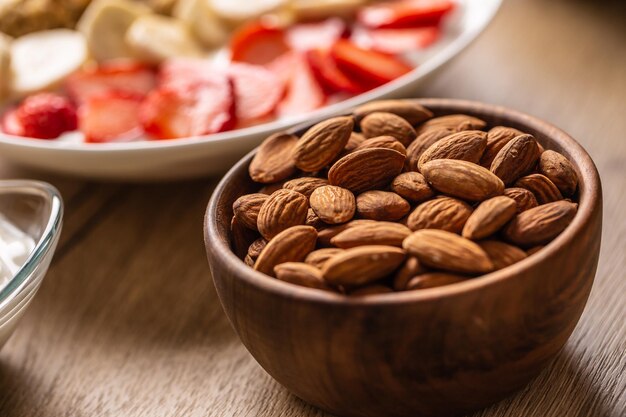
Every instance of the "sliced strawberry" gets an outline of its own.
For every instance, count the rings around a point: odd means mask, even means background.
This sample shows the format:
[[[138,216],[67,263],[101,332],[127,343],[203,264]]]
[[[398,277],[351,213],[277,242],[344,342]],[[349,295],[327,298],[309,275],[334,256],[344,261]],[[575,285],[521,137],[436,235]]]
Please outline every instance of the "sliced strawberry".
[[[237,119],[243,123],[252,120],[258,119],[269,114],[273,111],[283,95],[284,86],[279,77],[266,68],[261,66],[241,63],[234,63],[229,66],[227,72],[233,82],[235,95],[237,104],[236,109]]]
[[[381,3],[362,8],[359,12],[357,18],[360,23],[371,28],[405,28],[429,26],[434,26],[438,25],[443,17],[455,8],[455,3],[450,0],[402,0],[397,1]]]
[[[347,27],[343,19],[336,18],[330,18],[320,22],[306,23],[302,23],[291,26],[286,33],[286,38],[290,47],[295,50],[304,51],[321,48],[325,49],[330,48],[339,38],[347,36]]]
[[[192,80],[201,81],[211,76],[216,71],[210,61],[202,59],[184,58],[175,58],[168,60],[161,64],[158,75],[158,86],[172,86],[179,82],[185,84]]]
[[[93,68],[85,69],[77,72],[68,77],[65,84],[65,88],[69,94],[76,102],[81,103],[86,101],[92,96],[113,90],[122,91],[144,96],[155,87],[156,81],[154,72],[149,68],[141,64],[134,61],[124,60],[118,60],[105,63]]]
[[[79,109],[80,121],[80,129],[84,133],[86,143],[103,143],[117,141],[129,141],[140,138],[144,131],[139,121],[139,111],[143,96],[138,94],[120,91],[111,90],[99,94],[90,96]]]
[[[287,43],[284,31],[280,28],[262,21],[254,21],[243,26],[233,34],[230,44],[231,60],[236,61],[259,65],[264,65],[269,63],[278,57],[289,51],[289,47]]]
[[[289,79],[286,88],[286,92],[285,96],[278,106],[277,111],[278,115],[283,116],[297,115],[309,112],[318,108],[325,104],[326,97],[324,91],[316,79],[306,59],[302,54],[294,53]]]
[[[353,94],[357,94],[366,91],[366,87],[358,84],[351,79],[343,72],[339,69],[328,51],[320,49],[316,49],[306,52],[306,56],[313,72],[316,77],[329,93],[336,92],[347,92]]]
[[[400,54],[425,48],[433,43],[438,39],[440,32],[439,27],[422,27],[424,28],[402,29],[379,29],[373,30],[368,33],[369,40],[373,49],[386,53],[393,54]]]
[[[13,108],[5,112],[2,118],[2,122],[1,127],[3,132],[10,135],[19,136],[24,136],[24,129],[19,120],[17,116],[17,109]]]
[[[389,82],[411,71],[413,68],[399,59],[390,55],[371,50],[367,50],[359,47],[347,40],[339,40],[331,50],[331,54],[340,69],[350,76],[354,76],[359,82],[372,88]]]
[[[216,72],[212,77],[202,80],[190,80],[186,83],[182,82],[163,86],[150,93],[142,104],[140,111],[140,119],[145,130],[157,139],[169,139],[210,134],[232,129],[235,125],[235,106],[234,95],[231,80],[225,75]]]
[[[3,119],[3,130],[10,134],[43,139],[52,139],[56,138],[65,132],[76,130],[77,126],[77,120],[76,109],[72,103],[67,97],[51,93],[39,93],[28,97],[15,109],[8,112]]]

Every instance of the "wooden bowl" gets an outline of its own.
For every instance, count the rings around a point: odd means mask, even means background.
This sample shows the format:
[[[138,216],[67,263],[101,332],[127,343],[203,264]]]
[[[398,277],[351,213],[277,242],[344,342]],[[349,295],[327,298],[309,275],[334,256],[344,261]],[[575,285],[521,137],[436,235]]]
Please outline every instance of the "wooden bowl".
[[[595,276],[600,246],[602,214],[601,184],[594,163],[580,145],[563,131],[534,117],[501,107],[462,100],[422,99],[417,101],[439,115],[463,113],[479,117],[492,125],[507,125],[534,135],[545,148],[560,151],[571,160],[579,175],[579,209],[573,221],[564,232],[539,252],[509,267],[478,278],[440,288],[354,298],[301,287],[270,278],[246,266],[230,249],[229,227],[233,200],[258,188],[248,177],[247,168],[255,151],[250,153],[230,170],[216,188],[207,209],[205,220],[205,243],[214,282],[224,310],[243,343],[260,365],[280,383],[301,399],[339,416],[438,416],[462,414],[500,400],[528,383],[555,357],[570,336],[585,306]],[[292,130],[300,134],[309,126],[301,126]]]

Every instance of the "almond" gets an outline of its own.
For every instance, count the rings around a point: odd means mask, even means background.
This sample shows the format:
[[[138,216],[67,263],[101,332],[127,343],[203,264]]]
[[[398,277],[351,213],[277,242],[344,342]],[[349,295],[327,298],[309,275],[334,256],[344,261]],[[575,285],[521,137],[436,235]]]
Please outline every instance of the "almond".
[[[530,135],[524,134],[514,138],[510,141],[498,152],[491,165],[490,170],[501,179],[507,185],[511,184],[520,177],[526,174],[535,166],[540,155],[536,140]]]
[[[483,274],[491,271],[494,267],[486,253],[480,246],[470,240],[449,232],[441,230],[425,229],[416,231],[404,240],[403,247],[409,254],[417,257],[421,263],[429,267],[448,271],[472,274]]]
[[[407,147],[416,137],[416,133],[411,124],[401,117],[391,113],[379,112],[375,112],[369,114],[362,119],[360,123],[362,133],[368,138],[383,136],[391,136],[395,138]]]
[[[537,206],[538,204],[536,199],[533,193],[523,188],[515,187],[505,188],[503,195],[515,200],[518,214],[524,211]]]
[[[427,201],[419,205],[409,216],[407,220],[407,226],[413,231],[421,229],[439,229],[449,231],[455,233],[461,233],[465,223],[472,212],[472,208],[466,203],[454,198],[442,196],[442,197]]]
[[[417,130],[418,134],[434,128],[444,128],[456,132],[467,130],[481,130],[485,128],[487,124],[482,120],[472,116],[461,114],[454,114],[450,115],[442,116],[430,119],[420,125]]]
[[[329,291],[335,291],[326,282],[323,278],[321,271],[317,268],[308,264],[301,262],[287,262],[274,266],[274,272],[277,279],[297,285],[305,287]]]
[[[526,189],[533,193],[539,205],[545,204],[551,202],[562,200],[563,198],[559,190],[551,180],[542,174],[530,174],[516,181],[515,186]]]
[[[257,232],[243,225],[234,215],[231,220],[230,229],[232,251],[240,258],[246,257],[250,244],[259,236]]]
[[[479,246],[485,251],[494,265],[495,270],[502,269],[519,261],[527,257],[527,255],[522,249],[497,240],[487,240],[478,242]]]
[[[267,242],[268,241],[263,238],[258,238],[249,246],[247,254],[249,256],[255,261],[258,257],[260,253],[264,248],[266,246]]]
[[[319,269],[322,269],[325,263],[333,256],[343,251],[343,249],[337,248],[322,248],[309,253],[305,259],[305,263],[309,264]]]
[[[318,238],[320,245],[327,246],[331,245],[331,239],[343,231],[349,228],[357,226],[363,224],[374,223],[374,220],[360,219],[352,220],[347,223],[334,226],[323,229],[318,232]]]
[[[306,196],[297,192],[286,189],[281,189],[276,191],[265,200],[259,211],[257,221],[257,228],[263,237],[269,240],[284,230],[293,226],[305,224],[309,205]]]
[[[550,241],[562,232],[570,223],[576,214],[577,208],[576,204],[564,200],[545,204],[539,206],[525,211],[516,216],[507,226],[504,230],[504,237],[511,242],[522,247],[530,247],[535,245],[544,244]]]
[[[287,262],[300,262],[311,252],[315,249],[317,234],[316,230],[310,226],[295,226],[284,230],[269,241],[255,262],[254,269],[271,276],[274,274],[274,267],[279,264]]]
[[[430,198],[434,195],[434,192],[422,174],[417,172],[406,172],[397,176],[391,183],[391,189],[400,196],[414,203],[418,203],[426,200]]]
[[[426,289],[439,287],[465,281],[469,278],[466,277],[444,272],[430,272],[414,276],[407,284],[405,290],[409,291],[414,290]]]
[[[476,240],[485,238],[495,233],[516,215],[516,204],[514,200],[508,197],[502,196],[498,196],[484,201],[478,205],[468,219],[462,231],[462,236],[469,239]]]
[[[318,188],[310,195],[310,205],[320,219],[326,223],[331,224],[335,224],[344,223],[350,220],[354,215],[356,207],[355,198],[353,194],[347,189],[336,186],[328,185]]]
[[[363,218],[382,221],[393,221],[398,220],[406,215],[410,209],[409,203],[397,194],[392,192],[384,191],[374,190],[365,192],[357,196],[356,201],[356,210],[359,216]]]
[[[405,165],[405,169],[408,171],[418,171],[418,163],[421,156],[428,148],[438,141],[455,132],[445,128],[432,128],[434,129],[429,129],[418,135],[414,141],[407,147],[407,159]]]
[[[343,150],[346,152],[351,152],[353,151],[361,144],[366,140],[365,136],[363,134],[356,132],[351,132],[351,134],[347,143]]]
[[[427,149],[421,156],[418,162],[418,169],[421,171],[423,165],[430,161],[438,159],[450,159],[461,160],[478,163],[486,147],[486,141],[487,133],[476,130],[464,131],[452,134],[436,142]]]
[[[348,249],[330,258],[325,264],[322,271],[326,281],[334,285],[345,285],[354,286],[363,285],[387,276],[400,266],[405,258],[405,254],[403,250],[397,247],[378,245],[369,245]]]
[[[527,256],[530,256],[538,252],[545,247],[543,246],[545,245],[539,245],[529,248],[526,252]]]
[[[398,291],[402,291],[406,289],[408,283],[414,276],[427,272],[423,266],[416,257],[410,255],[406,260],[402,266],[397,271],[394,276],[393,282],[393,286],[394,290]]]
[[[384,245],[402,247],[402,241],[412,232],[409,228],[401,224],[392,222],[379,221],[371,223],[363,224],[346,229],[331,239],[333,245],[343,249],[366,245]]]
[[[380,136],[366,140],[357,147],[356,150],[362,149],[373,148],[386,148],[395,150],[405,155],[407,152],[405,147],[398,140],[391,136]]]
[[[308,208],[307,215],[306,219],[305,224],[313,227],[318,231],[328,226],[327,225],[327,224],[320,219],[312,208]]]
[[[497,126],[487,131],[487,142],[485,151],[480,161],[480,165],[487,168],[490,168],[493,161],[500,150],[509,142],[514,138],[525,133],[513,128],[501,126]]]
[[[286,181],[281,181],[273,183],[264,185],[258,192],[269,196],[270,195],[276,191],[282,188]]]
[[[331,167],[328,173],[328,177],[330,184],[346,188],[355,193],[360,193],[371,189],[384,187],[401,172],[405,158],[403,154],[394,150],[382,148],[373,148],[354,151],[340,159]]]
[[[554,183],[564,196],[570,196],[574,194],[576,190],[578,182],[578,177],[573,166],[570,161],[561,154],[555,151],[547,150],[542,153],[539,160],[539,171]]]
[[[359,121],[367,115],[376,112],[380,112],[391,113],[401,117],[407,121],[410,125],[416,125],[432,117],[434,113],[412,100],[378,100],[358,106],[353,112],[356,119]]]
[[[384,285],[380,284],[372,284],[352,290],[349,294],[352,296],[365,296],[392,293],[393,291],[392,289]]]
[[[244,262],[247,266],[252,267],[254,266],[255,260],[250,255],[246,255],[244,258]]]
[[[315,125],[305,132],[296,145],[293,152],[293,157],[296,167],[306,172],[314,172],[321,169],[330,163],[342,152],[350,137],[354,124],[352,116],[340,116],[323,121]]]
[[[254,193],[241,196],[233,203],[233,214],[241,224],[253,230],[257,230],[257,220],[260,209],[264,202],[268,199],[269,195],[258,193]]]
[[[300,177],[288,181],[284,183],[283,188],[292,190],[300,193],[306,196],[306,197],[310,197],[311,193],[317,188],[326,185],[328,185],[328,181],[326,179],[314,177]]]
[[[296,168],[292,156],[293,151],[296,145],[298,140],[297,136],[284,133],[276,133],[265,140],[259,147],[249,166],[249,175],[254,181],[266,184],[279,181],[289,177],[295,172]]]
[[[476,164],[465,161],[446,159],[438,159],[426,163],[422,168],[422,173],[433,188],[443,193],[469,201],[481,201],[494,196],[501,195],[504,189],[504,184],[498,177],[488,170]]]

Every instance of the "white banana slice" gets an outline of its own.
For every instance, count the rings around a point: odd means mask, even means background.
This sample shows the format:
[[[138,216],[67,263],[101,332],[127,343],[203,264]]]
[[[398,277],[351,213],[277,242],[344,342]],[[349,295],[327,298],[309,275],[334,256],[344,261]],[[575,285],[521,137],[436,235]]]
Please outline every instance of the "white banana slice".
[[[127,0],[96,0],[88,6],[77,25],[77,29],[83,33],[87,39],[91,56],[98,61],[119,58],[132,57],[132,52],[125,41],[126,31],[137,17],[150,13],[151,9],[145,5]]]
[[[177,19],[156,15],[146,15],[140,17],[135,20],[126,33],[126,39],[127,43],[131,48],[135,56],[141,60],[157,63],[169,58],[178,57],[199,57],[202,53],[202,49],[193,37],[189,28],[185,23]]]
[[[17,96],[56,87],[65,77],[79,68],[87,59],[87,47],[85,37],[79,32],[67,29],[54,29],[29,34],[16,39],[11,43],[11,69],[13,76],[11,89]]]
[[[357,11],[357,9],[367,3],[367,0],[291,0],[289,5],[299,19],[309,20],[321,19],[334,16],[347,17],[351,15]]]
[[[231,25],[237,25],[249,20],[257,18],[264,14],[269,13],[277,12],[287,4],[288,0],[207,0],[215,13],[215,14]]]
[[[9,92],[12,76],[10,64],[10,57],[11,37],[0,32],[0,103],[6,98]]]
[[[226,43],[228,33],[214,13],[207,0],[179,0],[173,10],[173,16],[188,24],[193,34],[204,47],[211,49],[219,47]]]

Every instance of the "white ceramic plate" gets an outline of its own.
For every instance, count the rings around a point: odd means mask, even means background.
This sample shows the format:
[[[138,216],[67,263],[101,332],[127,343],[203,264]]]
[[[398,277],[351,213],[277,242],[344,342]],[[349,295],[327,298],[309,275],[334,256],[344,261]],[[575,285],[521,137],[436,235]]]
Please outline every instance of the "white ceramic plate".
[[[139,181],[191,178],[221,173],[231,167],[234,162],[272,133],[304,121],[323,118],[334,114],[343,113],[355,106],[375,99],[401,97],[410,93],[421,83],[470,44],[493,18],[502,0],[459,0],[460,5],[447,22],[442,37],[435,45],[408,58],[418,67],[404,76],[371,91],[325,107],[310,113],[247,128],[205,136],[171,140],[129,142],[125,143],[87,144],[74,141],[52,141],[19,137],[0,133],[0,156],[17,163],[43,170],[67,175],[91,178]]]

